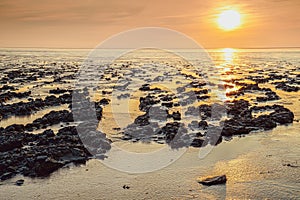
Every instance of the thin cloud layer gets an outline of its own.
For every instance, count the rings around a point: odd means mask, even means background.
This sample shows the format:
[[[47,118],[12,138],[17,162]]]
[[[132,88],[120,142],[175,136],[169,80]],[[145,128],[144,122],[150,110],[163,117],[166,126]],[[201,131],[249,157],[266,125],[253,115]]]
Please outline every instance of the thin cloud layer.
[[[150,1],[140,1],[136,0],[122,1],[113,0],[109,1],[99,0],[88,0],[84,1],[78,0],[46,0],[42,1],[36,0],[2,0],[0,3],[0,22],[1,26],[0,39],[0,47],[67,47],[71,48],[82,47],[93,47],[110,36],[119,32],[134,28],[146,26],[159,26],[173,29],[182,32],[195,39],[201,44],[206,47],[253,47],[296,46],[300,46],[299,36],[300,30],[300,18],[298,13],[300,9],[300,2],[296,0],[290,1],[275,0],[271,1],[263,1],[259,0],[249,1],[210,1],[208,0],[187,2],[182,0]],[[243,24],[240,29],[233,32],[225,32],[219,29],[215,22],[216,17],[223,9],[237,9],[243,15],[244,19]]]

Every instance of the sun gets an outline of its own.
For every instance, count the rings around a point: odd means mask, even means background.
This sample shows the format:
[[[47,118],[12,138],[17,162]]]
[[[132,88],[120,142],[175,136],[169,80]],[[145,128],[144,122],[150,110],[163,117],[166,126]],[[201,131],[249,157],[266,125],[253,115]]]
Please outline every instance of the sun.
[[[220,28],[224,30],[229,31],[238,28],[241,24],[241,14],[238,12],[234,10],[226,10],[219,14],[218,20],[217,21]]]

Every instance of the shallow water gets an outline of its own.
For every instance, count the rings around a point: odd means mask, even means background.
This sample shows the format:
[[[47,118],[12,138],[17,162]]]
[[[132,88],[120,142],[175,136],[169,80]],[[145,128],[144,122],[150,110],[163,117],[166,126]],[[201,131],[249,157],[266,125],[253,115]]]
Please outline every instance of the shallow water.
[[[299,198],[300,182],[300,145],[299,141],[300,125],[300,92],[286,92],[275,88],[274,84],[277,80],[259,84],[259,86],[271,89],[282,98],[275,101],[257,102],[255,97],[265,95],[251,92],[239,97],[225,95],[231,91],[236,91],[240,86],[231,80],[251,83],[249,76],[267,77],[271,73],[288,76],[279,81],[284,81],[292,78],[298,81],[293,85],[299,87],[300,61],[300,49],[217,49],[208,51],[208,54],[191,50],[182,50],[180,55],[186,55],[185,58],[158,50],[139,50],[123,56],[117,60],[107,69],[97,67],[88,69],[85,77],[96,89],[89,90],[93,99],[110,98],[112,103],[104,107],[103,119],[99,124],[99,128],[109,136],[120,149],[137,153],[157,151],[167,145],[153,142],[147,143],[132,143],[121,140],[122,130],[142,113],[138,108],[138,98],[146,94],[137,90],[143,83],[149,83],[161,88],[168,94],[172,94],[181,99],[177,88],[185,85],[191,81],[185,75],[194,75],[200,71],[203,76],[197,77],[207,83],[212,83],[205,86],[209,91],[210,99],[192,103],[187,106],[237,99],[248,99],[252,105],[283,105],[291,110],[295,116],[294,123],[287,126],[280,126],[270,131],[252,133],[241,138],[235,137],[232,141],[224,142],[217,146],[202,160],[198,158],[199,149],[189,148],[182,157],[163,169],[145,174],[133,174],[116,171],[95,160],[90,160],[86,166],[62,169],[55,173],[48,179],[25,179],[25,184],[21,187],[14,186],[11,182],[21,177],[16,177],[3,183],[0,187],[1,193],[5,199],[58,198],[72,199],[87,198],[105,199],[109,198],[120,199],[151,199],[155,198],[166,199],[247,199],[295,199]],[[0,67],[1,71],[0,79],[4,77],[7,72],[26,69],[47,72],[45,76],[34,81],[18,79],[8,85],[14,86],[19,92],[32,91],[32,98],[44,98],[49,95],[48,91],[58,87],[62,89],[72,89],[77,79],[64,78],[65,82],[51,82],[56,78],[74,74],[81,69],[89,50],[17,49],[1,49],[0,53],[1,59]],[[66,105],[53,108],[48,108],[38,111],[31,116],[25,117],[12,116],[7,119],[0,121],[0,127],[5,127],[14,123],[22,123],[27,124],[53,110],[67,109]],[[216,174],[227,174],[228,181],[226,185],[207,187],[202,186],[197,183],[198,176],[207,176]],[[27,98],[9,100],[3,104],[9,104],[21,101],[27,101]],[[94,79],[97,74],[110,79],[102,79],[98,82]],[[232,85],[232,88],[217,87],[221,84]],[[187,124],[193,119],[186,117],[182,121]],[[130,185],[131,189],[125,190],[121,187],[125,184]],[[57,130],[59,126],[64,126],[68,124],[61,124],[50,128]],[[113,91],[112,95],[101,93],[104,91]],[[57,185],[66,185],[65,189],[57,188]],[[100,56],[101,62],[109,57]],[[184,113],[185,105],[178,108]],[[120,76],[113,77],[114,71]],[[125,94],[124,98],[117,97]],[[131,66],[126,69],[125,65]],[[122,128],[117,130],[112,128]]]

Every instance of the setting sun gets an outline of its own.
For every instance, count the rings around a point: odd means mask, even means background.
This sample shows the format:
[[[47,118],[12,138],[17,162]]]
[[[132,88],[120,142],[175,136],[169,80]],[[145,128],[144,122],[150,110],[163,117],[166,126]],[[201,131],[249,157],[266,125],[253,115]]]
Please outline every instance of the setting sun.
[[[240,13],[234,10],[227,10],[220,13],[220,14],[217,21],[220,28],[227,31],[235,29],[239,27],[241,23],[241,17]]]

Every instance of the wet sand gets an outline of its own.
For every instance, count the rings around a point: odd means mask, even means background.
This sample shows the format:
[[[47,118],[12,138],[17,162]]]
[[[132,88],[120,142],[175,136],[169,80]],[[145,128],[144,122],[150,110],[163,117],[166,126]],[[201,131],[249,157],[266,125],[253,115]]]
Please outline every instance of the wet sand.
[[[246,137],[236,138],[229,142],[224,142],[217,146],[203,159],[198,158],[199,149],[191,148],[178,160],[169,166],[161,170],[144,174],[129,174],[117,171],[107,167],[98,160],[90,160],[86,166],[76,167],[72,167],[65,169],[61,169],[57,172],[53,173],[49,179],[31,179],[18,176],[3,183],[0,188],[2,199],[123,199],[295,199],[299,198],[300,176],[299,155],[300,151],[299,138],[300,140],[299,132],[300,124],[296,122],[293,126],[280,127],[274,130],[262,133],[251,134]],[[200,185],[197,181],[198,177],[214,175],[219,175],[226,174],[228,180],[226,185],[211,186],[209,187]],[[21,178],[25,180],[24,185],[20,187],[14,185],[14,181]],[[128,185],[130,189],[122,189],[123,185]]]

